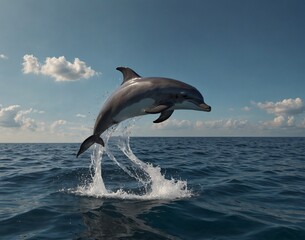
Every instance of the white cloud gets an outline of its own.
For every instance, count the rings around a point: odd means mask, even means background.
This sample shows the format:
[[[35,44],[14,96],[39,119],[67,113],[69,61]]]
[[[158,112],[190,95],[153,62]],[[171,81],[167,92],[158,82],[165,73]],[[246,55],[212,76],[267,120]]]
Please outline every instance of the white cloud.
[[[277,102],[253,103],[258,107],[266,111],[269,113],[274,114],[278,116],[283,116],[281,115],[290,116],[300,114],[304,112],[305,111],[305,107],[304,106],[301,98],[297,98],[293,99],[289,98],[291,99],[285,99],[281,101]]]
[[[0,54],[0,59],[6,60],[7,59],[9,58],[5,55],[3,54]]]
[[[255,105],[259,108],[266,111],[267,113],[275,115],[274,119],[272,121],[268,121],[262,122],[262,126],[266,128],[284,128],[291,127],[298,128],[302,127],[302,124],[298,124],[296,120],[296,116],[301,114],[305,112],[305,107],[303,103],[301,98],[294,98],[296,99],[288,98],[290,99],[285,99],[281,101],[275,102],[255,103],[254,101],[253,104]]]
[[[274,118],[273,122],[275,126],[282,126],[285,122],[285,118],[282,116],[278,116]]]
[[[82,61],[78,58],[75,58],[73,63],[66,60],[64,56],[58,57],[59,58],[53,57],[47,57],[44,64],[41,64],[35,56],[31,55],[24,55],[23,60],[23,73],[26,74],[34,73],[35,74],[40,74],[54,78],[57,81],[74,81],[82,79],[87,79],[94,76],[98,74],[98,73],[86,65],[86,63]]]
[[[188,128],[192,126],[192,122],[188,120],[181,120],[173,119],[169,119],[165,121],[160,123],[154,124],[152,126],[153,129],[171,129],[175,129]]]
[[[247,126],[248,125],[248,121],[247,120],[231,119],[220,119],[222,120],[204,121],[196,121],[194,126],[198,129],[203,128],[207,128],[230,129],[234,129],[243,128]]]
[[[37,130],[38,124],[34,119],[33,119],[27,116],[31,113],[35,111],[32,108],[24,110],[23,111],[20,105],[12,105],[4,108],[0,107],[0,127],[9,128],[20,128],[27,129],[33,131]]]
[[[97,74],[96,73],[96,72],[89,67],[86,66],[85,62],[84,62],[77,58],[76,57],[73,63],[67,61],[64,56],[62,56],[58,58],[52,57],[54,58],[47,58],[44,65],[42,65],[41,69],[41,73],[48,76],[55,78],[56,81],[69,81],[78,80],[82,78],[88,79],[89,78]]]
[[[78,122],[69,122],[65,120],[61,119],[54,121],[50,122],[46,122],[39,120],[38,114],[42,114],[45,112],[43,111],[31,108],[24,108],[19,105],[2,106],[0,103],[0,142],[69,142],[82,141],[85,137],[89,135],[92,130],[91,128],[83,125]]]
[[[240,129],[245,128],[250,125],[248,121],[249,120],[229,119],[225,119],[209,121],[203,121],[199,120],[195,121],[183,120],[172,119],[174,120],[168,119],[170,120],[164,121],[164,122],[152,125],[153,130],[154,129],[163,130],[165,129],[170,130],[180,129],[191,128],[195,130],[206,129],[221,129],[225,130],[236,129]]]
[[[295,120],[294,116],[289,116],[287,122],[288,126],[294,126],[295,124]]]
[[[302,124],[297,124],[297,123],[294,116],[289,116],[287,117],[283,116],[279,115],[281,116],[277,116],[271,121],[267,121],[261,122],[262,126],[265,128],[288,128],[286,127],[295,128],[302,128]]]
[[[23,65],[23,73],[28,74],[30,73],[39,74],[41,70],[41,67],[39,62],[37,58],[32,55],[24,55],[23,59],[24,61],[22,65]]]
[[[55,121],[50,124],[47,130],[54,137],[58,137],[59,141],[63,141],[64,138],[66,140],[64,141],[72,142],[79,141],[83,141],[85,137],[86,137],[91,133],[91,129],[90,128],[75,122],[69,122],[65,120],[61,119]]]
[[[59,132],[63,131],[63,130],[62,126],[67,124],[67,121],[63,120],[56,120],[58,121],[54,121],[50,126],[50,129],[51,133]]]
[[[20,123],[18,123],[15,119],[15,118],[17,114],[20,109],[20,106],[18,105],[11,105],[11,106],[4,108],[1,107],[0,110],[0,126],[2,127],[6,127],[8,128],[13,127],[20,127]]]
[[[76,117],[81,118],[86,118],[86,115],[82,114],[76,114]]]

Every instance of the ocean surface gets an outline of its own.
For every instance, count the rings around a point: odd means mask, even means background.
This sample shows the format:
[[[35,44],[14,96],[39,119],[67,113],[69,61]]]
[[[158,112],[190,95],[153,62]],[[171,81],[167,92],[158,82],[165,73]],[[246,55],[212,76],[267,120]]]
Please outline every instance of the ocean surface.
[[[131,138],[124,136],[110,138],[105,149],[95,145],[77,159],[76,154],[81,144],[0,144],[0,239],[182,239],[226,239],[230,240],[265,239],[271,240],[292,239],[305,240],[305,138]]]

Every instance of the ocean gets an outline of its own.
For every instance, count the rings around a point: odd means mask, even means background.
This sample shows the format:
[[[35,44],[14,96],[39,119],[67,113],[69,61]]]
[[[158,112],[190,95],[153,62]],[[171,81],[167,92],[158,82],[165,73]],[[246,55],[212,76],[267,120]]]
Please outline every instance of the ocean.
[[[76,159],[76,154],[81,144],[0,144],[0,239],[183,239],[214,239],[229,240],[266,239],[270,240],[293,239],[300,240],[305,239],[305,138],[195,138],[187,137],[179,138],[145,137],[111,137],[105,148],[96,145]]]

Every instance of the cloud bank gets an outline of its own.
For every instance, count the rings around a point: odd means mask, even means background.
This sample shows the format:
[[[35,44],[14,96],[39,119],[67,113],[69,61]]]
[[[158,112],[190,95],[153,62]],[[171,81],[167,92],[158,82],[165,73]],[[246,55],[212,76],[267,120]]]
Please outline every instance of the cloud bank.
[[[186,120],[170,119],[159,124],[152,124],[151,129],[159,132],[157,133],[163,135],[162,131],[167,130],[166,134],[176,135],[189,133],[190,135],[205,136],[305,136],[305,105],[300,97],[285,99],[275,102],[270,101],[262,102],[252,102],[253,108],[247,107],[241,108],[242,114],[241,116],[236,116],[222,119],[206,120]],[[254,108],[262,110],[266,113],[272,115],[271,120],[251,120]],[[246,113],[249,113],[249,117]]]
[[[278,116],[284,116],[282,115],[288,116],[300,114],[304,112],[305,108],[303,104],[302,99],[298,97],[299,98],[291,99],[285,99],[281,101],[277,102],[267,102],[263,103],[259,102],[260,103],[253,103],[258,107],[268,112],[269,113],[274,114]]]
[[[28,116],[31,113],[37,112],[41,113],[41,111],[35,110],[31,108],[29,109],[22,109],[20,105],[10,105],[12,106],[4,107],[0,107],[0,127],[11,128],[18,128],[27,129],[33,131],[37,130],[38,124],[34,119],[33,119]]]
[[[265,127],[277,128],[284,127],[294,127],[303,128],[303,124],[297,124],[296,117],[298,115],[305,113],[305,107],[301,98],[298,97],[294,99],[291,98],[276,102],[270,102],[260,103],[262,102],[254,103],[256,102],[252,103],[258,107],[258,108],[263,110],[270,114],[271,114],[275,115],[273,120],[271,121],[266,121],[261,123]]]
[[[197,121],[195,122],[195,126],[197,129],[204,128],[202,127],[206,128],[221,129],[219,128],[226,129],[241,129],[247,127],[249,124],[248,120],[234,119],[228,118],[230,119],[224,119],[209,121]]]
[[[69,122],[63,119],[55,120],[48,122],[41,120],[39,116],[41,116],[46,112],[39,110],[31,108],[24,108],[20,105],[12,105],[4,107],[0,103],[0,142],[69,142],[82,141],[84,136],[90,134],[91,129],[78,122]]]
[[[82,79],[87,79],[94,76],[98,74],[98,73],[86,65],[86,63],[77,58],[75,58],[73,63],[66,60],[64,56],[58,57],[59,58],[53,57],[47,57],[43,65],[40,63],[37,57],[28,54],[23,56],[23,68],[22,70],[24,74],[39,74],[43,75],[48,76],[55,79],[55,81],[74,81]]]
[[[235,129],[239,129],[247,127],[250,123],[246,120],[232,119],[226,119],[207,121],[196,120],[194,121],[186,120],[170,119],[161,123],[155,124],[152,125],[152,129],[159,130],[170,130],[185,129],[187,128],[197,130],[209,128],[210,129],[231,129],[231,130]]]
[[[169,119],[165,121],[157,124],[153,124],[152,127],[153,129],[160,130],[170,130],[177,129],[188,128],[192,126],[192,122],[188,120],[181,120],[173,119]]]
[[[286,99],[276,102],[266,102],[252,103],[254,107],[245,112],[254,111],[255,107],[262,110],[267,114],[271,115],[270,120],[262,120],[258,119],[255,121],[246,115],[242,109],[243,114],[240,117],[236,116],[229,118],[209,120],[191,119],[192,120],[178,119],[169,119],[161,123],[143,126],[137,126],[136,132],[143,134],[143,136],[235,136],[305,136],[305,113],[303,101],[300,97],[293,99]],[[87,116],[80,113],[74,115],[75,121],[72,122],[62,119],[45,122],[39,116],[45,117],[44,112],[31,108],[24,108],[16,104],[17,105],[4,106],[0,105],[0,141],[46,142],[71,142],[80,141],[92,131],[92,126],[86,126],[83,119]]]

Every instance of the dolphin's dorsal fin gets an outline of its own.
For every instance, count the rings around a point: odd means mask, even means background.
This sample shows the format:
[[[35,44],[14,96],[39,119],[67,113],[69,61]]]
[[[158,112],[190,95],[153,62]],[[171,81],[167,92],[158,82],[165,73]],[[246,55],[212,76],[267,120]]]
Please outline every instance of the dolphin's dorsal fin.
[[[122,84],[123,84],[128,81],[135,78],[140,78],[140,77],[136,72],[131,69],[127,67],[117,67],[116,69],[121,72],[122,72],[123,76],[123,80]]]

